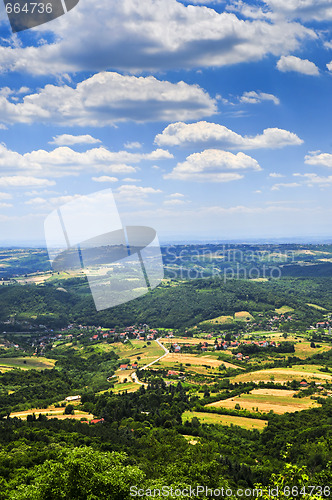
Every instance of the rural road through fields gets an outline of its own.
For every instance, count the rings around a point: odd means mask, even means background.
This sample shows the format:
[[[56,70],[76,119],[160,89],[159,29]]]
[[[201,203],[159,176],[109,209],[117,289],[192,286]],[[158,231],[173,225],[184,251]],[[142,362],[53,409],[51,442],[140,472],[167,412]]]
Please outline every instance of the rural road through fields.
[[[146,365],[141,368],[141,370],[144,370],[151,366],[155,363],[159,361],[163,358],[168,354],[169,354],[169,350],[158,340],[160,339],[156,339],[155,342],[165,351],[163,355]],[[139,380],[135,371],[131,375],[132,380],[136,383],[142,385],[148,385],[139,381]]]

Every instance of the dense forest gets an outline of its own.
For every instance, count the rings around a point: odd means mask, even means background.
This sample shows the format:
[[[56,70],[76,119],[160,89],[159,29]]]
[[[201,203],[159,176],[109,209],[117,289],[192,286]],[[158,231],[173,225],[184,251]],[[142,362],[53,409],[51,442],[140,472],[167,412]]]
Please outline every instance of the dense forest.
[[[278,472],[288,478],[287,486],[302,484],[304,471],[311,485],[332,485],[331,457],[332,419],[332,402],[326,402],[321,408],[293,414],[274,415],[269,418],[269,426],[262,432],[245,430],[240,428],[201,424],[196,417],[184,424],[181,417],[183,411],[191,405],[189,396],[181,384],[167,388],[156,378],[147,389],[142,388],[134,394],[113,395],[111,391],[99,396],[87,394],[82,403],[104,419],[104,423],[90,424],[69,420],[48,420],[41,415],[24,422],[16,418],[0,421],[0,473],[2,478],[1,499],[56,499],[60,498],[81,499],[130,499],[130,485],[160,488],[164,485],[175,488],[186,485],[196,486],[203,484],[211,488],[251,488],[258,484],[267,486],[278,482]],[[184,436],[191,436],[197,440],[195,445],[190,444]]]
[[[246,310],[252,314],[261,313],[274,313],[275,308],[286,305],[296,310],[294,327],[302,328],[322,319],[322,313],[307,306],[309,302],[317,303],[328,309],[332,309],[332,278],[286,278],[264,282],[256,282],[245,280],[230,280],[226,282],[212,278],[173,282],[169,285],[161,286],[144,296],[125,304],[97,313],[87,285],[83,277],[66,281],[66,290],[61,290],[55,285],[35,286],[37,285],[15,286],[5,286],[0,288],[0,321],[5,322],[11,315],[15,315],[16,319],[28,320],[36,324],[41,323],[52,328],[61,327],[73,322],[94,325],[101,324],[106,327],[123,326],[137,322],[152,324],[157,327],[178,328],[194,325],[202,321],[222,315],[232,315],[238,311]],[[6,326],[6,330],[10,331],[11,326]]]

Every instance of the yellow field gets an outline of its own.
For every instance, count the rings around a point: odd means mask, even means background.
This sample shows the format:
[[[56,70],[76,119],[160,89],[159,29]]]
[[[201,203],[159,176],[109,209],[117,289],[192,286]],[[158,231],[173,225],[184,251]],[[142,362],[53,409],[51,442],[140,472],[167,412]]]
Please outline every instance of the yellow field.
[[[239,311],[241,312],[236,312],[234,316],[236,321],[249,321],[254,320],[254,318],[249,312],[245,311]]]
[[[168,346],[175,343],[181,345],[185,344],[189,344],[193,346],[200,344],[198,343],[206,342],[211,346],[215,345],[214,344],[214,339],[208,339],[201,337],[187,337],[189,338],[181,337],[175,337],[170,339],[168,338],[162,338],[161,337],[160,342],[167,347],[168,344]]]
[[[219,324],[232,323],[233,321],[233,317],[231,316],[221,316],[214,318],[201,322],[200,325],[209,324]]]
[[[294,311],[294,309],[288,306],[283,306],[280,308],[274,310],[279,314],[284,314],[289,313]]]
[[[213,424],[217,424],[227,426],[234,425],[242,427],[246,429],[251,430],[256,429],[261,430],[267,425],[267,421],[258,419],[252,419],[244,417],[233,416],[227,415],[221,415],[214,413],[194,412],[186,411],[182,416],[184,423],[186,420],[190,420],[194,417],[197,417],[201,423]]]
[[[53,405],[45,409],[32,409],[24,411],[11,413],[10,416],[11,418],[16,417],[26,420],[27,416],[30,415],[35,414],[36,418],[38,418],[39,414],[45,415],[49,418],[55,417],[61,419],[68,418],[80,420],[83,417],[89,420],[93,419],[94,417],[92,414],[78,410],[74,410],[74,415],[64,415],[64,407],[56,407]]]
[[[7,371],[14,368],[19,368],[23,370],[36,369],[36,370],[51,369],[55,366],[56,360],[42,357],[32,356],[30,357],[4,358],[0,358],[0,371]]]
[[[268,381],[273,381],[281,383],[284,383],[288,381],[296,380],[300,381],[304,378],[307,382],[316,381],[320,381],[322,382],[327,381],[332,382],[332,375],[327,373],[319,372],[320,365],[298,365],[291,368],[276,368],[264,370],[238,375],[231,380],[234,382],[247,382],[252,381],[257,383],[261,381],[265,382]]]
[[[191,366],[187,367],[183,367],[190,370],[198,371],[197,372],[205,370],[205,365],[212,369],[213,368],[218,368],[222,363],[227,368],[239,369],[236,365],[216,359],[216,357],[207,355],[181,354],[182,353],[170,353],[162,359],[160,363],[162,366],[179,368],[178,367],[181,362],[184,366],[188,362]]]
[[[267,413],[272,410],[274,413],[281,414],[288,412],[294,412],[304,410],[315,407],[320,407],[317,403],[309,398],[293,398],[294,391],[285,391],[271,389],[266,393],[256,390],[249,394],[245,394],[224,400],[209,404],[208,407],[221,407],[234,409],[236,405],[240,405],[241,409],[243,409],[254,412]]]
[[[323,307],[315,304],[309,303],[307,303],[307,305],[314,308],[318,310],[325,311],[327,310]]]

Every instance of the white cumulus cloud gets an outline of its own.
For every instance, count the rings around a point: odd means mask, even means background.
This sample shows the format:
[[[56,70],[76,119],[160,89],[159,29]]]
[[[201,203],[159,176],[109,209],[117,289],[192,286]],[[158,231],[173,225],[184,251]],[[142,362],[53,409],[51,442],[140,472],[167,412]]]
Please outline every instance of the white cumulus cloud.
[[[261,168],[257,161],[241,152],[236,155],[230,152],[213,149],[209,149],[199,153],[195,153],[187,157],[185,161],[177,164],[171,173],[164,175],[165,179],[200,181],[213,182],[227,182],[242,179],[243,177],[242,171],[252,170],[259,171]]]
[[[216,147],[234,149],[256,149],[267,148],[271,149],[280,148],[293,145],[301,145],[303,142],[296,134],[282,129],[274,128],[265,129],[262,134],[254,136],[243,136],[221,125],[204,121],[188,124],[181,122],[174,123],[167,126],[162,133],[157,135],[155,139],[155,143],[161,146],[188,146],[192,144],[206,144]]]
[[[274,103],[275,105],[279,105],[281,100],[272,94],[261,92],[252,91],[248,91],[243,93],[243,94],[240,98],[240,102],[247,104],[257,104],[262,102],[263,101],[270,101]]]
[[[152,76],[144,77],[124,76],[114,72],[105,72],[96,74],[72,87],[68,85],[47,85],[37,93],[25,95],[22,102],[14,103],[9,101],[6,96],[0,96],[0,120],[6,123],[33,123],[44,122],[68,126],[91,126],[100,127],[130,120],[138,122],[153,121],[191,120],[215,114],[217,110],[216,101],[209,96],[207,92],[197,85],[190,85],[182,81],[175,83],[159,80]]]
[[[295,56],[282,56],[277,63],[277,67],[279,71],[284,72],[296,72],[307,75],[314,76],[319,75],[319,70],[317,66],[312,62],[306,59],[304,60],[299,58]]]
[[[157,149],[149,153],[133,153],[126,151],[113,152],[103,147],[94,148],[83,152],[78,152],[68,147],[60,147],[51,151],[41,150],[35,150],[29,153],[21,154],[8,149],[4,144],[0,144],[0,168],[4,171],[12,174],[13,170],[20,173],[24,172],[34,176],[39,176],[60,177],[70,175],[77,175],[82,172],[96,172],[101,171],[107,174],[130,174],[136,172],[136,168],[129,164],[137,164],[143,161],[153,161],[173,158],[173,155],[167,151],[162,149]]]
[[[69,146],[77,144],[92,144],[101,143],[101,141],[100,140],[95,138],[90,135],[79,135],[61,134],[63,135],[58,135],[52,138],[54,139],[48,143],[53,144],[60,146]]]
[[[218,12],[207,5],[184,5],[175,0],[101,0],[92,5],[90,0],[80,0],[79,4],[68,14],[34,30],[38,42],[24,48],[18,43],[0,48],[0,69],[37,74],[65,74],[83,71],[96,72],[111,68],[123,71],[135,72],[220,66],[260,60],[268,54],[278,56],[298,49],[305,40],[317,38],[315,32],[296,22],[289,22],[281,17],[275,19],[250,19],[244,19],[229,12]],[[51,32],[54,36],[46,37],[44,32]]]
[[[313,152],[305,156],[305,164],[324,166],[328,167],[332,167],[332,154],[328,153],[322,153],[318,152],[318,153]]]

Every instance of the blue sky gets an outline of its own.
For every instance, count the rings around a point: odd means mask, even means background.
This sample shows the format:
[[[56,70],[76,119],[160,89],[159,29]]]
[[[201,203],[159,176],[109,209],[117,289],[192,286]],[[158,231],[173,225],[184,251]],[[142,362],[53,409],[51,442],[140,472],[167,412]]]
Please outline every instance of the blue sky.
[[[124,224],[153,226],[162,240],[217,240],[266,238],[331,238],[332,133],[331,115],[332,103],[332,0],[197,1],[153,0],[100,0],[96,6],[87,0],[80,0],[80,4],[67,14],[45,25],[13,35],[3,7],[0,16],[0,242],[43,242],[43,220],[55,208],[79,196],[112,187]]]

